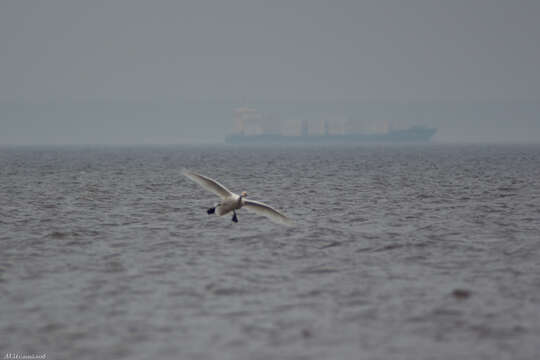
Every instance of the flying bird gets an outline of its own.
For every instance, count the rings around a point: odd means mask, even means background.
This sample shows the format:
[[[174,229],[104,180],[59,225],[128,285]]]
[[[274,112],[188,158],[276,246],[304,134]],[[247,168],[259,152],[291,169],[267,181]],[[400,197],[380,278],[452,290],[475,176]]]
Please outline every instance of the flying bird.
[[[247,193],[244,191],[239,195],[230,191],[224,186],[215,180],[186,169],[182,171],[185,176],[197,183],[205,189],[212,192],[220,197],[220,202],[207,210],[207,214],[216,214],[222,216],[233,211],[232,221],[236,223],[238,219],[236,211],[243,207],[268,218],[274,222],[285,225],[292,225],[292,220],[282,213],[268,205],[261,202],[247,199]]]

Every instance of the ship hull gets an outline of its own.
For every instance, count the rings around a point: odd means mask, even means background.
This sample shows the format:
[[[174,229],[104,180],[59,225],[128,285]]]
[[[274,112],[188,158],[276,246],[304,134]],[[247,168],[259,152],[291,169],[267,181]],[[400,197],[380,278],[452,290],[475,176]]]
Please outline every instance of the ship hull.
[[[240,145],[253,145],[257,144],[266,145],[309,144],[338,144],[371,143],[421,143],[430,141],[437,129],[421,127],[413,127],[408,129],[391,131],[383,134],[357,134],[335,135],[319,135],[297,136],[289,136],[277,134],[244,135],[240,134],[233,134],[226,137],[225,142],[229,144]]]

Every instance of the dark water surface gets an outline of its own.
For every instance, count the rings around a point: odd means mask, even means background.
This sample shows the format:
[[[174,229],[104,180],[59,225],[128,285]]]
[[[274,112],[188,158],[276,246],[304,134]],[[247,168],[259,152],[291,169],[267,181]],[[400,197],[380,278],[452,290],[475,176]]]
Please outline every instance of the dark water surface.
[[[433,146],[268,149],[223,147],[88,148],[0,148],[0,353],[46,354],[48,359],[540,359],[540,146]],[[217,199],[179,173],[184,166],[215,178],[234,191],[247,190],[251,198],[270,203],[296,219],[297,227],[282,227],[241,209],[237,225],[227,217],[208,216],[205,211]]]

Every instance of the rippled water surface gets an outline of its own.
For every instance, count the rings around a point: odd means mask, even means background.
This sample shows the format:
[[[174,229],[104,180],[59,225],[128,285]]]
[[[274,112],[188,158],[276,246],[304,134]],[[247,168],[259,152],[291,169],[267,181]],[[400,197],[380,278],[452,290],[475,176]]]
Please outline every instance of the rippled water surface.
[[[220,147],[76,148],[0,148],[0,347],[2,353],[47,354],[47,359],[532,359],[540,359],[540,146],[440,146],[294,148],[288,149]],[[207,216],[206,211],[217,199],[180,174],[183,167],[214,177],[234,191],[248,191],[250,197],[282,209],[297,222],[294,228],[281,227],[242,209],[236,225],[227,217]]]

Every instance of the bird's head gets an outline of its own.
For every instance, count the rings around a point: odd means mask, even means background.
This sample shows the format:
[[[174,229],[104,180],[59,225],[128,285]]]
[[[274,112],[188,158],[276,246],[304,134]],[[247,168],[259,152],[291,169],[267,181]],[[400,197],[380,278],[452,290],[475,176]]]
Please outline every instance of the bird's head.
[[[243,191],[241,194],[241,197],[245,197],[244,198],[248,196],[247,192]]]

